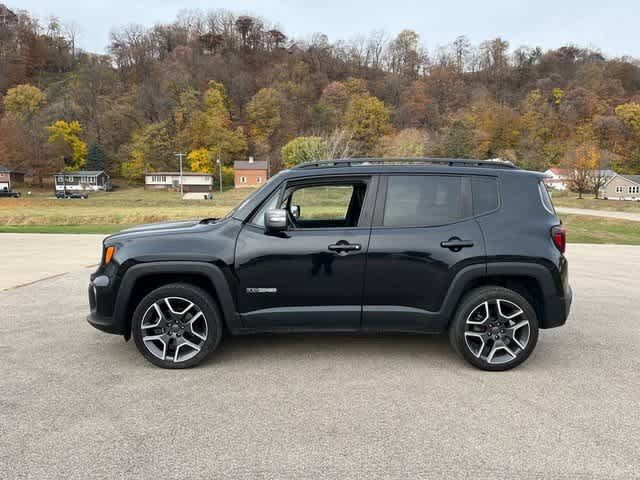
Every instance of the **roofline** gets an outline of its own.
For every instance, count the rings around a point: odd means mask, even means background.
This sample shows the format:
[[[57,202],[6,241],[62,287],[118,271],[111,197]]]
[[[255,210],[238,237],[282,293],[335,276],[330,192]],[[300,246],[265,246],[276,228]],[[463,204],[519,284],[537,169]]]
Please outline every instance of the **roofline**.
[[[615,178],[619,176],[623,178],[628,181],[637,185],[640,185],[640,182],[638,182],[629,178],[623,174],[615,173],[615,175],[614,175],[608,179],[605,183],[602,188],[604,188]]]
[[[53,174],[54,176],[61,175],[83,175],[87,176],[86,173],[79,173],[83,171],[73,171],[69,172],[58,172]],[[87,175],[90,176],[96,176],[102,174],[106,175],[107,177],[111,177],[110,176],[106,171],[102,170],[98,171],[94,171],[98,173],[91,175]]]
[[[412,164],[421,165],[444,165],[453,167],[457,166],[474,167],[502,168],[509,169],[519,169],[512,162],[499,160],[475,160],[469,159],[420,157],[414,158],[409,157],[405,158],[346,158],[302,163],[292,168],[295,169],[320,168],[360,166],[376,165],[393,166]]]

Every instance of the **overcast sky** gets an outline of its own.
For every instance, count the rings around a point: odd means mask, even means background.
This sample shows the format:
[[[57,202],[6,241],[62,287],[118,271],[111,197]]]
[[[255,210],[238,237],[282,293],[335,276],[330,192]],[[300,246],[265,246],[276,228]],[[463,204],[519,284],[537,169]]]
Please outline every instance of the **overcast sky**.
[[[80,46],[88,51],[105,52],[111,28],[133,23],[149,26],[157,22],[170,22],[181,9],[200,9],[204,11],[223,8],[239,13],[256,15],[280,26],[289,37],[304,38],[315,32],[326,33],[331,40],[346,39],[380,29],[392,35],[406,28],[419,32],[423,44],[430,50],[450,42],[457,36],[463,34],[469,37],[474,44],[498,36],[508,40],[513,48],[524,45],[552,48],[571,43],[579,46],[597,47],[610,56],[631,55],[640,58],[640,7],[638,1],[547,0],[526,1],[468,0],[431,1],[419,0],[326,0],[305,1],[285,0],[236,0],[229,2],[194,0],[173,1],[165,0],[64,0],[58,3],[47,0],[0,0],[6,2],[10,9],[25,9],[43,19],[54,13],[64,22],[75,21],[81,25]]]

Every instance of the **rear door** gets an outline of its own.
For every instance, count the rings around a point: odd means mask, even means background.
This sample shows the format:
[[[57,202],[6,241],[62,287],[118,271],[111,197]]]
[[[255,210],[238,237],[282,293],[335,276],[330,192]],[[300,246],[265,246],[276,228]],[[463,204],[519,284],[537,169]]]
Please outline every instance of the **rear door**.
[[[457,272],[465,266],[475,263],[484,263],[485,247],[482,233],[472,214],[471,177],[451,175],[398,175],[385,176],[380,184],[368,254],[363,311],[363,328],[408,331],[439,331],[447,321],[440,312],[446,294]]]

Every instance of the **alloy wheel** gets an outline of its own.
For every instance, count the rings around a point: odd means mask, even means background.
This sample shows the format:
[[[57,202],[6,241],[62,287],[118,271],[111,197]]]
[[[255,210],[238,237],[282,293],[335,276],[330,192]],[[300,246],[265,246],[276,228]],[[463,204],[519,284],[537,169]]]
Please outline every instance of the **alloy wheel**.
[[[531,335],[531,325],[523,309],[512,301],[501,299],[492,299],[482,302],[473,309],[466,319],[464,335],[466,346],[475,357],[483,360],[489,364],[502,364],[507,363],[515,359],[525,350]]]
[[[178,363],[186,361],[198,354],[203,347],[207,339],[208,331],[207,319],[201,309],[192,301],[179,297],[165,297],[154,302],[144,313],[141,322],[142,341],[148,351],[158,359],[171,361]]]

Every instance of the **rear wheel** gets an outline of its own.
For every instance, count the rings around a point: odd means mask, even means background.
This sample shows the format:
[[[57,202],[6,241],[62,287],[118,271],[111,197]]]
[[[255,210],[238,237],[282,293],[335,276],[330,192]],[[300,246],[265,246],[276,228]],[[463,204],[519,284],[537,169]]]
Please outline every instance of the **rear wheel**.
[[[538,337],[538,321],[535,311],[527,299],[513,290],[497,287],[482,287],[472,291],[463,298],[449,329],[450,340],[455,350],[466,360],[473,365],[484,370],[495,371],[507,370],[515,367],[527,359],[535,347]]]
[[[173,369],[190,367],[199,363],[216,348],[220,340],[222,331],[221,315],[215,302],[208,293],[198,287],[188,284],[170,284],[154,290],[142,299],[135,310],[132,320],[132,333],[137,348],[148,361],[160,367]]]

